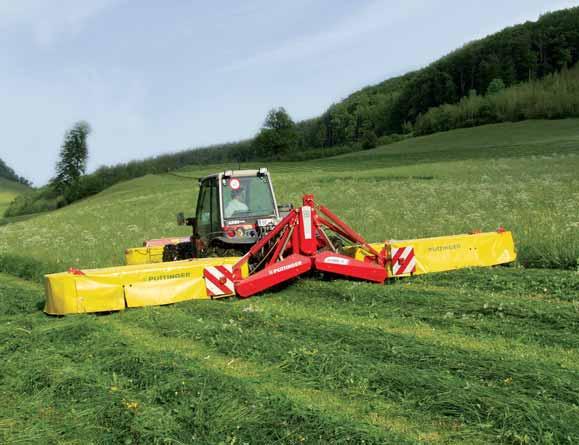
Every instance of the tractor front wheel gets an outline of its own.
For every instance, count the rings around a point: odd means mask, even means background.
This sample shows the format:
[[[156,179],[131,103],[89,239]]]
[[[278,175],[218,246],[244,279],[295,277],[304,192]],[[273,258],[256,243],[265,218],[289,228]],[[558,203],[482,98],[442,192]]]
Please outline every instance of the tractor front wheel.
[[[163,262],[169,262],[176,261],[178,258],[177,246],[174,244],[168,244],[164,246],[163,251]]]
[[[241,256],[245,253],[241,251],[232,247],[223,245],[219,243],[213,243],[207,250],[206,257],[237,257]]]
[[[176,244],[168,244],[164,246],[163,251],[163,262],[168,262],[181,260],[190,259],[194,257],[193,242],[183,242]]]

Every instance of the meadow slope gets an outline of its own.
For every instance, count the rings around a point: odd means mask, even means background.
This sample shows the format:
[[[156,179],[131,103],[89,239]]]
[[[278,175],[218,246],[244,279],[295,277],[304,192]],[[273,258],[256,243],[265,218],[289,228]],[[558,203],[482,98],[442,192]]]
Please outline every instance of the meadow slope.
[[[0,219],[1,221],[4,212],[11,202],[18,194],[22,193],[29,189],[26,186],[0,177]]]
[[[326,205],[371,241],[465,233],[474,229],[493,230],[502,225],[514,232],[520,262],[526,266],[575,268],[579,254],[579,219],[577,209],[579,197],[579,119],[555,121],[531,121],[514,124],[503,124],[460,130],[412,139],[372,150],[317,161],[270,164],[278,201],[299,204],[303,193],[314,193],[318,202]],[[148,238],[189,233],[189,229],[176,227],[174,214],[182,210],[192,215],[196,204],[197,177],[227,167],[221,165],[179,171],[173,174],[147,176],[117,185],[96,196],[57,211],[0,228],[0,256],[13,255],[39,258],[50,272],[73,266],[88,268],[122,263],[124,248],[139,245]]]
[[[98,195],[64,209],[0,227],[0,270],[11,274],[0,274],[0,443],[255,444],[349,443],[356,444],[579,444],[579,277],[575,269],[579,250],[577,205],[579,198],[579,120],[494,125],[418,138],[360,153],[306,163],[270,164],[279,201],[299,203],[301,193],[310,192],[371,240],[460,233],[476,228],[491,230],[502,224],[515,232],[520,264],[538,268],[506,267],[462,271],[411,278],[383,286],[347,281],[300,280],[281,290],[243,301],[195,302],[95,316],[48,317],[41,312],[44,291],[38,282],[42,272],[122,263],[123,248],[140,244],[144,238],[188,232],[174,225],[174,213],[195,208],[196,177],[225,167],[217,166],[146,177],[120,184]]]

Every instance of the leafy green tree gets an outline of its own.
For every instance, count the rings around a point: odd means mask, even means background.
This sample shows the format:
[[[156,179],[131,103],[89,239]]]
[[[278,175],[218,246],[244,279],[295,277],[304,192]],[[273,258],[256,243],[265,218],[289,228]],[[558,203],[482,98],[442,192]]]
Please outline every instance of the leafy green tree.
[[[265,129],[278,130],[282,130],[290,128],[293,128],[295,124],[287,112],[284,107],[278,107],[270,110],[267,115],[263,127]]]
[[[375,148],[377,145],[378,139],[374,130],[370,129],[371,128],[367,128],[362,130],[361,143],[362,149],[366,150],[369,149]]]
[[[81,176],[85,174],[86,170],[86,164],[88,157],[88,149],[86,140],[91,131],[89,124],[84,121],[78,121],[71,129],[66,132],[63,144],[60,153],[60,158],[56,165],[56,175],[50,182],[56,190],[64,195],[67,201],[74,200],[74,195],[78,189]]]
[[[457,99],[456,87],[450,74],[437,68],[429,67],[416,74],[406,86],[401,94],[398,98],[396,106],[399,110],[397,113],[400,120],[399,125],[406,121],[414,122],[419,115],[426,112],[429,108],[448,103],[454,103]]]
[[[262,159],[281,159],[286,155],[296,150],[299,144],[299,139],[295,124],[287,112],[282,106],[269,111],[262,128],[256,137],[254,143],[258,157]]]
[[[496,94],[504,90],[505,89],[505,85],[504,81],[500,78],[494,78],[490,83],[487,89],[487,95],[491,95]]]

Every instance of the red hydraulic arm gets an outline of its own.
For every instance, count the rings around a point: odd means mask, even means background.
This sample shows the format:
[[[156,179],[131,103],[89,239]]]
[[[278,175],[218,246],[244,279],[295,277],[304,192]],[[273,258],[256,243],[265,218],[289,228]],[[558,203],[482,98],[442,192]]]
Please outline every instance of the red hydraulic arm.
[[[320,271],[374,282],[383,283],[387,277],[387,271],[385,265],[385,255],[376,251],[356,232],[325,207],[315,205],[313,195],[304,195],[302,207],[292,210],[272,231],[253,246],[250,250],[234,267],[236,293],[243,299],[299,276],[312,270]],[[362,245],[372,256],[363,262],[336,252],[324,229],[352,243]],[[249,263],[249,277],[241,278],[241,265]],[[318,216],[318,211],[326,217]]]

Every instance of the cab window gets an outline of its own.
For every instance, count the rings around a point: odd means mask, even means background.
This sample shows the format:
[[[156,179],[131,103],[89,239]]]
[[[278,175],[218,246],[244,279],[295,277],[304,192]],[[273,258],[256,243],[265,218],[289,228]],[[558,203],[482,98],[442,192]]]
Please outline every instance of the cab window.
[[[211,230],[214,232],[220,231],[221,229],[220,210],[220,206],[218,190],[217,185],[217,180],[213,179],[210,186],[211,192]]]
[[[211,192],[210,181],[206,179],[201,185],[198,201],[196,218],[197,222],[198,231],[202,233],[207,233],[211,231]]]
[[[242,218],[264,216],[270,216],[275,214],[274,203],[270,185],[267,176],[254,176],[250,177],[223,178],[223,196],[224,218]]]

